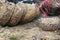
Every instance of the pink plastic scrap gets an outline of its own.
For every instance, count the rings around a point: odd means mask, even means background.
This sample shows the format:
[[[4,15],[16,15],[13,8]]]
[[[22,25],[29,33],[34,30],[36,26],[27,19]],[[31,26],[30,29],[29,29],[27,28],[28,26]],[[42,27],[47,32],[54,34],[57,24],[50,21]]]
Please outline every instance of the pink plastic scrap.
[[[40,12],[41,12],[43,17],[49,16],[48,15],[47,10],[49,13],[50,9],[50,0],[43,0],[41,4],[40,2],[39,9],[40,7]],[[45,8],[46,10],[47,11],[44,10]],[[43,8],[44,8],[44,9],[43,10]]]

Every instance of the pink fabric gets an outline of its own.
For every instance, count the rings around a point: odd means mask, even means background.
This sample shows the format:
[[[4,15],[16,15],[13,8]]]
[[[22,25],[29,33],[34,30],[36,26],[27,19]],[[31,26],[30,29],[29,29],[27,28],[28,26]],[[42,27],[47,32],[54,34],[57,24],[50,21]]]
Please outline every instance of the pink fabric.
[[[41,12],[43,17],[44,17],[48,16],[47,11],[46,13],[43,9],[44,6],[49,12],[50,10],[50,0],[44,0],[41,4],[40,2],[39,9],[40,7],[40,12]]]

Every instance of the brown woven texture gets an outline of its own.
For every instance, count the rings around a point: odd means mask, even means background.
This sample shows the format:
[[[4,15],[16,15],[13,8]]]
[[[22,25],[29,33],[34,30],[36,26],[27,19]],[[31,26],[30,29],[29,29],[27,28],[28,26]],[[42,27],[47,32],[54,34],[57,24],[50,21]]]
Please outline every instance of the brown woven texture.
[[[35,5],[24,3],[26,4],[22,3],[16,3],[18,4],[10,3],[0,3],[1,6],[0,7],[1,12],[0,10],[0,17],[1,15],[0,20],[0,25],[5,26],[3,25],[8,25],[13,26],[18,25],[16,24],[23,22],[21,23],[26,23],[32,20],[39,15],[40,15],[39,12],[39,8]],[[37,26],[43,29],[44,30],[56,30],[60,28],[59,25],[60,27],[60,18],[56,16],[54,17],[50,17],[42,18],[42,17],[37,19],[33,22],[31,23],[34,23],[29,25],[29,26],[31,25],[38,24],[35,26]],[[36,23],[36,22],[37,22],[38,23]]]
[[[37,6],[30,4],[19,3],[15,4],[10,2],[11,3],[0,3],[1,5],[0,9],[1,7],[0,11],[1,9],[0,14],[1,16],[0,21],[0,25],[5,26],[3,25],[7,24],[11,26],[15,26],[16,25],[21,21],[24,23],[26,23],[32,20],[38,15],[39,15],[39,8]]]

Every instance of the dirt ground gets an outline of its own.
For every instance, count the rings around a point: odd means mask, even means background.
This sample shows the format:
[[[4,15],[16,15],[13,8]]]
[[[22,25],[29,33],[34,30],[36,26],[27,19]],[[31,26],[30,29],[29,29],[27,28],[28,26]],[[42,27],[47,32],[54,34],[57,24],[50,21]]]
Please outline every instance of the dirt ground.
[[[60,35],[55,32],[51,32],[51,31],[44,31],[40,28],[36,24],[28,23],[28,24],[24,24],[24,25],[18,25],[18,26],[14,26],[14,27],[8,27],[7,25],[6,27],[2,27],[0,28],[0,40],[60,40]],[[15,39],[13,39],[15,37]],[[11,39],[12,38],[12,39]]]

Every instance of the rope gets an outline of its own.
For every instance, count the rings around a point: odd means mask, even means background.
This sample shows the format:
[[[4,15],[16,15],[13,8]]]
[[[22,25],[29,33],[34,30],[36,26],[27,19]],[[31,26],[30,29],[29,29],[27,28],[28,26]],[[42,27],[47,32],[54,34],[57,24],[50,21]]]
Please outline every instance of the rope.
[[[31,21],[35,18],[37,18],[35,17],[39,15],[39,8],[35,5],[24,3],[16,3],[18,4],[10,3],[2,3],[1,7],[2,6],[3,6],[0,10],[0,25],[2,26],[6,25],[13,26],[17,25],[19,23],[27,23]]]
[[[50,0],[44,0],[44,2],[43,0],[41,4],[40,2],[39,9],[40,7],[40,12],[41,12],[43,17],[49,16],[48,15],[49,10],[50,12]]]

